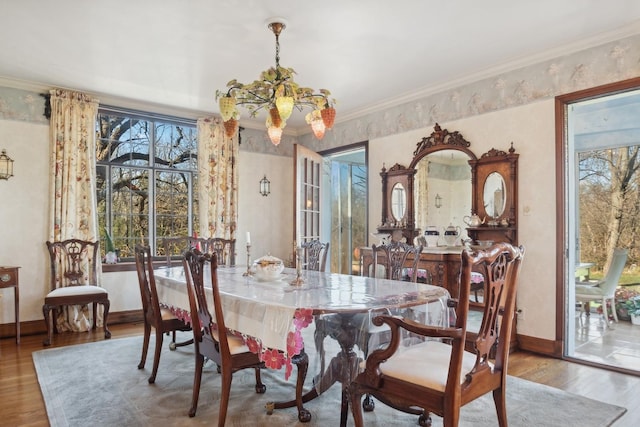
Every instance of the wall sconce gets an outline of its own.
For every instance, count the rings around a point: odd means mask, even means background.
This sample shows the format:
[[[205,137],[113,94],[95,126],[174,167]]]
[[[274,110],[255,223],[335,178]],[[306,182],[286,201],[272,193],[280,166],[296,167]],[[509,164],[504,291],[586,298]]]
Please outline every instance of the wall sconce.
[[[435,199],[435,207],[437,208],[441,208],[442,204],[442,199],[440,195],[438,194],[436,194]]]
[[[266,177],[266,175],[264,175],[263,179],[260,180],[260,193],[262,196],[266,196],[271,193],[270,192],[270,182]]]
[[[2,149],[0,156],[0,179],[7,180],[13,176],[13,162],[15,161],[6,155],[6,150]]]

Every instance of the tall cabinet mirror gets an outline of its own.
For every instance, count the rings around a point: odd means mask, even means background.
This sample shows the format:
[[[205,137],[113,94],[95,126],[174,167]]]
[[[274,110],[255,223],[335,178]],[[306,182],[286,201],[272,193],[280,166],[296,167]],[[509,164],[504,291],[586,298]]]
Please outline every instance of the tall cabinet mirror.
[[[446,230],[463,230],[453,246],[461,247],[463,239],[468,237],[475,243],[482,241],[517,243],[517,165],[518,157],[512,144],[508,151],[493,149],[477,157],[470,148],[470,143],[457,131],[450,132],[436,124],[432,133],[418,142],[408,168],[397,163],[388,170],[384,166],[381,173],[382,181],[382,217],[378,232],[391,234],[394,230],[401,230],[408,243],[413,243],[415,237],[436,231],[441,236],[436,245],[430,245],[431,248],[449,246],[443,237]]]

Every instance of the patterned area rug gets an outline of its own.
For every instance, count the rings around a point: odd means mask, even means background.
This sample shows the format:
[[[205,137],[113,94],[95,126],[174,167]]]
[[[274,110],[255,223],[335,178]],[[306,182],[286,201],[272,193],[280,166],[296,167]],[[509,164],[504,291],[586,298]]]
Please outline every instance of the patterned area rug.
[[[209,362],[205,365],[197,415],[193,419],[187,416],[191,399],[194,359],[192,346],[169,351],[166,339],[155,384],[151,385],[147,382],[152,363],[152,347],[144,370],[137,370],[141,349],[142,337],[132,337],[33,352],[33,358],[51,426],[171,426],[214,425],[217,418],[220,379],[213,364]],[[507,404],[510,427],[542,425],[581,426],[609,426],[624,413],[626,409],[561,391],[557,389],[509,376],[507,390]],[[231,396],[226,426],[300,426],[295,408],[277,410],[269,416],[264,409],[266,402],[292,399],[294,395],[294,379],[284,381],[284,372],[264,370],[263,381],[268,388],[264,395],[255,394],[253,371],[234,373]],[[307,426],[339,426],[340,386],[334,385],[329,391],[304,406],[312,412],[312,420]],[[491,427],[498,425],[493,401],[489,394],[467,405],[462,410],[460,426]],[[377,401],[375,412],[365,413],[366,426],[417,426],[417,417],[394,411]],[[442,426],[441,418],[433,417],[433,426]],[[349,414],[349,426],[354,424]]]

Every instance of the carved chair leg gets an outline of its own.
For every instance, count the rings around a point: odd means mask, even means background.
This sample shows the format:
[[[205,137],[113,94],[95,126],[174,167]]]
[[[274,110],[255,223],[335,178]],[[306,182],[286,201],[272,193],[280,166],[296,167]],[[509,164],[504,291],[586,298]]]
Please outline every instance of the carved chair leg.
[[[232,379],[232,373],[230,369],[226,369],[223,367],[221,382],[221,392],[219,409],[218,414],[218,426],[223,427],[225,424],[230,394]]]
[[[199,394],[201,382],[203,368],[205,357],[199,353],[198,349],[196,349],[195,360],[195,367],[194,378],[191,407],[188,413],[189,417],[194,417],[196,413],[198,404]]]
[[[103,321],[104,335],[105,339],[107,339],[111,338],[111,333],[109,329],[108,328],[108,317],[110,306],[110,301],[106,300],[108,301],[103,302],[103,308],[104,306],[103,315]]]
[[[154,358],[153,363],[152,372],[148,380],[149,383],[152,384],[155,382],[156,377],[160,359],[163,341],[163,336],[162,332],[156,330],[156,337],[154,353]]]
[[[500,427],[507,427],[507,413],[506,406],[504,388],[498,388],[493,391],[493,397],[496,409],[498,421]]]
[[[256,393],[261,394],[265,393],[266,389],[266,386],[262,383],[261,378],[261,369],[259,368],[254,368],[255,371],[256,385],[255,387]]]
[[[51,313],[52,307],[47,305],[43,305],[43,312],[47,333],[47,335],[43,343],[44,346],[48,346],[51,344],[52,338],[52,329],[53,325],[52,324]]]
[[[359,389],[357,385],[351,387],[350,393],[351,407],[355,427],[362,427],[364,424],[362,411],[361,406],[362,392]],[[362,405],[364,405],[363,401]]]
[[[141,359],[139,364],[138,365],[138,369],[143,369],[145,365],[148,349],[150,339],[151,327],[145,320],[144,329],[143,343]]]
[[[98,313],[97,308],[98,310],[98,304],[97,302],[93,302],[92,305],[93,314],[92,325],[92,330],[96,330],[97,326],[97,321]]]

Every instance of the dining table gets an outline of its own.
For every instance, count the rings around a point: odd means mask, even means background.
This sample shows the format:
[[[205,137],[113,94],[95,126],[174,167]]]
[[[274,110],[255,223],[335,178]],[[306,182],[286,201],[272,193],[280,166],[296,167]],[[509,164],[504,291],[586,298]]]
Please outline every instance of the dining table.
[[[307,270],[285,269],[277,280],[262,281],[249,272],[246,266],[219,267],[217,271],[220,294],[227,330],[243,339],[250,350],[258,354],[268,369],[284,369],[285,378],[289,378],[295,364],[298,369],[294,400],[269,403],[266,411],[297,406],[299,420],[307,423],[311,418],[310,412],[304,408],[303,404],[319,396],[336,382],[342,384],[341,426],[346,425],[351,380],[359,371],[363,356],[354,349],[361,348],[373,316],[379,313],[399,313],[419,307],[424,321],[434,325],[448,326],[450,311],[447,305],[449,294],[445,288],[427,284]],[[160,267],[155,273],[159,301],[181,319],[191,322],[184,267]],[[325,368],[324,362],[314,377],[313,386],[305,393],[303,388],[308,366],[309,340],[315,341],[315,349],[324,348],[317,340],[323,340],[327,335],[337,342],[339,350]],[[212,303],[210,275],[206,273],[205,290],[209,289],[210,307]],[[315,360],[324,360],[325,354],[320,354]],[[316,329],[309,334],[311,327]]]

